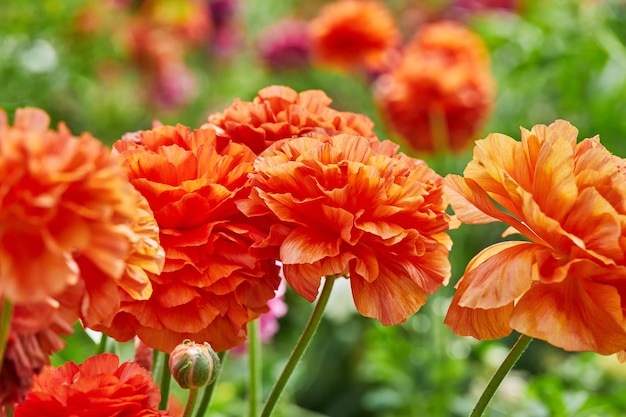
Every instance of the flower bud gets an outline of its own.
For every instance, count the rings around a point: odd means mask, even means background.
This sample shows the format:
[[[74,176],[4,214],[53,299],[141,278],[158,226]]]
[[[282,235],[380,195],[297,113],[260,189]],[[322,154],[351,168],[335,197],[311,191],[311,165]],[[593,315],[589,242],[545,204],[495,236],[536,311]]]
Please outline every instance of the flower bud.
[[[182,388],[189,389],[199,388],[208,385],[214,381],[218,374],[220,369],[220,361],[217,355],[209,343],[199,344],[187,339],[173,349],[170,355],[169,362],[170,371],[173,377]]]

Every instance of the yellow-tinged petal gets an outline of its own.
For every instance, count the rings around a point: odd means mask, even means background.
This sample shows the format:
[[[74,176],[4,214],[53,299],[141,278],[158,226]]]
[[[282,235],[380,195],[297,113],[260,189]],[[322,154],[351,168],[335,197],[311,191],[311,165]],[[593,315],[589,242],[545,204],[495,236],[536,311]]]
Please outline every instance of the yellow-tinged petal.
[[[564,219],[574,204],[578,196],[578,189],[574,176],[574,164],[572,144],[560,138],[554,141],[544,143],[537,158],[536,165],[542,169],[536,169],[533,184],[532,194],[534,199],[545,214],[557,221]]]

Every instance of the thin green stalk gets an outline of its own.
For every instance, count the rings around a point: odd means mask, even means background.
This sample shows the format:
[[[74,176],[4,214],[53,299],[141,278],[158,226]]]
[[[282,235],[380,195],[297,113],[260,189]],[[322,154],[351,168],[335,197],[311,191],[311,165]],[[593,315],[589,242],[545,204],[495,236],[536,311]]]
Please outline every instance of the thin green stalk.
[[[102,333],[101,336],[98,346],[96,354],[101,354],[107,351],[108,336],[106,334]]]
[[[261,413],[261,417],[269,417],[272,413],[274,408],[290,377],[313,337],[319,325],[329,298],[336,276],[326,277],[324,286],[307,324],[305,328],[288,359],[288,360],[282,372],[273,387]]]
[[[190,417],[192,416],[194,407],[198,396],[199,390],[198,388],[193,388],[191,389],[190,389],[185,409],[183,415],[183,417]]]
[[[3,360],[9,333],[11,326],[11,321],[13,313],[13,304],[6,298],[2,298],[2,307],[0,319],[0,367],[1,367]]]
[[[171,377],[171,373],[169,367],[169,359],[170,355],[163,353],[162,356],[162,365],[160,379],[160,384],[161,400],[159,406],[159,410],[167,410],[169,397]]]
[[[525,335],[521,335],[511,349],[504,361],[496,371],[489,382],[475,406],[469,417],[478,417],[482,416],[486,408],[503,380],[521,356],[533,339],[530,337]]]
[[[221,371],[212,383],[205,387],[203,391],[203,396],[201,400],[198,408],[196,412],[196,417],[204,417],[210,403],[214,389],[218,382]],[[226,351],[222,351],[217,353],[219,359],[221,364],[221,369],[223,369],[226,356]]]
[[[251,321],[248,325],[248,347],[249,369],[249,417],[255,417],[258,413],[260,393],[262,389],[261,372],[261,356],[260,331],[259,327],[260,319]]]
[[[14,415],[14,408],[12,404],[6,404],[5,407],[5,416],[8,417],[13,417]],[[0,410],[1,412],[1,408]]]

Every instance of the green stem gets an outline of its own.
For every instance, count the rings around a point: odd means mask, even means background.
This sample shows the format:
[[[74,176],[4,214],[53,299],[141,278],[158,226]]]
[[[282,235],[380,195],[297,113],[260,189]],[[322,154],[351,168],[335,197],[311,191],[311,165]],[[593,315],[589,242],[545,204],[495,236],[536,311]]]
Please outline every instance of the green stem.
[[[200,404],[196,413],[196,417],[204,417],[210,403],[214,389],[218,382],[221,371],[220,371],[215,380],[209,385],[204,388],[203,396],[200,402]],[[223,369],[226,355],[226,351],[217,352],[221,365],[220,369]]]
[[[5,416],[8,417],[13,417],[14,415],[14,408],[12,404],[6,404],[5,407]],[[1,412],[1,407],[0,410]]]
[[[8,337],[11,326],[11,321],[13,313],[13,304],[6,298],[2,298],[2,308],[0,318],[0,369],[2,365],[4,357],[4,354],[8,340]]]
[[[98,345],[97,352],[95,353],[100,354],[101,354],[107,351],[107,347],[108,337],[106,334],[102,333],[101,334],[101,338]]]
[[[169,367],[169,359],[170,355],[163,353],[162,356],[163,357],[162,364],[160,380],[160,384],[161,400],[159,406],[159,410],[167,410],[169,397],[171,377],[171,373]]]
[[[287,383],[294,370],[305,351],[316,331],[323,315],[323,313],[329,299],[336,276],[326,277],[324,286],[307,324],[288,360],[282,372],[276,381],[261,413],[261,417],[269,417],[272,413],[275,406]]]
[[[198,388],[192,388],[189,393],[185,409],[183,415],[183,417],[190,417],[192,416],[194,407],[198,396],[199,390]]]
[[[249,417],[255,417],[258,412],[260,392],[261,392],[261,350],[259,328],[260,319],[249,322],[248,327],[248,344],[249,366]]]
[[[475,406],[469,417],[478,417],[482,416],[486,408],[503,380],[516,363],[532,340],[532,338],[522,334],[511,349],[504,361],[496,371],[489,382]]]

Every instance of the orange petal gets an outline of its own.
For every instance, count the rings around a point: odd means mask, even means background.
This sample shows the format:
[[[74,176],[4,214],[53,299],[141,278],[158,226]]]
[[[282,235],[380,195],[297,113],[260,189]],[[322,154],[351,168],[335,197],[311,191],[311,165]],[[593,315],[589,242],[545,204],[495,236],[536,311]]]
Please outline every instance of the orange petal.
[[[283,271],[286,279],[290,286],[300,295],[310,302],[312,302],[316,299],[322,278],[321,266],[318,262],[314,264],[303,264],[283,265]]]
[[[535,251],[544,248],[529,242],[503,242],[491,246],[482,251],[471,261],[463,278],[467,288],[459,298],[458,303],[460,307],[491,309],[504,306],[511,303],[531,287],[533,271],[533,264],[535,264]]]
[[[622,312],[621,299],[615,287],[586,280],[571,278],[557,284],[535,284],[519,301],[512,315],[510,323],[512,328],[524,334],[544,340],[553,345],[569,351],[592,351],[602,354],[610,354],[625,350],[626,346],[626,323]]]
[[[407,277],[407,272],[399,265],[395,263],[384,265],[380,264],[380,271],[378,277],[373,282],[369,282],[351,273],[350,278],[353,296],[357,309],[362,315],[379,320],[382,324],[387,326],[402,323],[410,316],[417,312],[426,302],[426,293],[417,282]]]
[[[341,240],[335,233],[314,229],[302,227],[298,227],[291,232],[285,239],[280,249],[280,260],[285,264],[296,264],[313,263],[325,257],[333,257],[339,254],[339,249]]]
[[[482,187],[475,181],[469,178],[464,178],[457,175],[447,175],[445,178],[445,190],[450,199],[450,203],[457,217],[463,222],[469,224],[482,224],[500,221],[504,222],[514,227],[521,232],[527,230],[517,219],[501,211],[494,203],[490,197]]]
[[[562,220],[569,212],[578,197],[578,190],[574,176],[573,145],[565,140],[560,138],[553,141],[544,143],[535,162],[537,166],[542,168],[536,170],[532,190],[526,190],[532,193],[533,197],[545,215],[558,221]]]
[[[459,306],[459,299],[463,296],[464,288],[460,286],[453,298],[443,323],[450,327],[453,332],[462,336],[471,336],[479,340],[500,338],[509,335],[512,330],[508,323],[513,309],[513,303],[492,309],[470,308]]]

